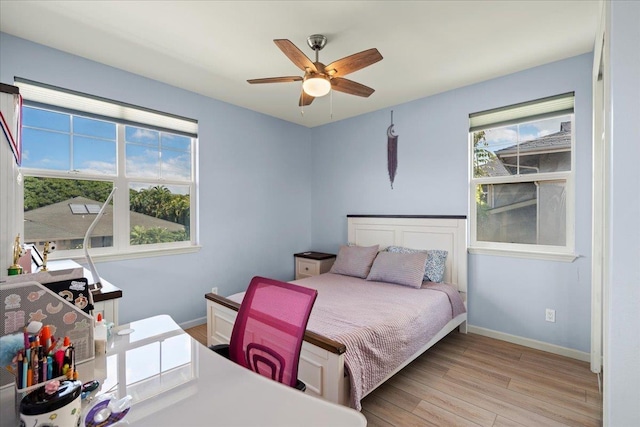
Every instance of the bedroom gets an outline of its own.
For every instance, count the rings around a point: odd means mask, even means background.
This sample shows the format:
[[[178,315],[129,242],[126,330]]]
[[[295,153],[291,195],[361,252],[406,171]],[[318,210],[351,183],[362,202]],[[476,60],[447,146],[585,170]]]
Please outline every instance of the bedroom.
[[[402,142],[396,188],[390,191],[385,166],[384,134],[389,121],[389,108],[310,129],[132,74],[2,33],[0,81],[10,84],[18,76],[199,119],[200,144],[200,251],[193,254],[99,263],[100,272],[112,282],[120,284],[126,296],[119,307],[122,323],[160,313],[169,313],[185,327],[204,321],[205,310],[202,295],[216,285],[223,295],[242,290],[255,273],[285,279],[293,277],[292,254],[311,249],[334,253],[346,237],[346,215],[355,213],[434,214],[468,214],[467,155],[468,114],[472,112],[576,90],[576,137],[588,143],[577,146],[576,209],[576,250],[582,257],[571,263],[476,255],[469,255],[469,325],[573,350],[582,355],[589,352],[590,332],[591,218],[591,78],[593,51],[581,55],[394,106],[395,123]],[[638,277],[632,263],[623,262],[638,251],[637,224],[625,216],[637,208],[637,171],[629,161],[638,151],[630,142],[638,136],[623,127],[613,162],[618,162],[612,171],[616,184],[612,206],[612,215],[614,267],[620,284],[612,288],[609,329],[624,330],[638,318],[628,298]],[[638,338],[610,336],[609,350],[615,364],[609,368],[611,424],[637,415],[623,398],[638,393],[626,379],[630,373],[623,360],[637,360]],[[619,80],[612,80],[613,90],[637,86],[637,62],[628,64],[625,50],[637,45],[637,31],[623,16],[638,9],[630,3],[612,2],[612,73],[621,72]],[[176,296],[169,283],[184,284],[184,272],[189,271],[189,291]],[[544,323],[544,308],[557,309],[557,323]],[[637,104],[619,106],[622,115],[637,116]],[[153,304],[139,304],[152,294]],[[266,57],[281,59],[275,49]],[[179,267],[166,268],[167,260]],[[298,114],[294,99],[290,107]],[[372,140],[382,144],[375,150]],[[614,225],[625,223],[620,231]]]

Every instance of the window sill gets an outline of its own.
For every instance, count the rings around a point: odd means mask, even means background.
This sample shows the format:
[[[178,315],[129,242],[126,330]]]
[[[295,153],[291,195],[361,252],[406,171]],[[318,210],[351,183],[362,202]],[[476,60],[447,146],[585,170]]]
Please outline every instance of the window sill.
[[[488,255],[501,256],[518,258],[546,260],[566,262],[572,262],[580,256],[578,254],[554,252],[540,252],[519,250],[507,249],[485,248],[471,247],[467,249],[470,254]]]
[[[136,259],[172,255],[178,255],[198,252],[202,247],[198,245],[193,246],[166,248],[157,248],[125,252],[111,253],[91,253],[91,259],[95,262],[103,262]],[[70,259],[82,263],[86,262],[86,258],[83,251],[82,254],[74,255],[64,255],[59,259]],[[56,256],[56,258],[50,257],[51,261],[58,259]]]

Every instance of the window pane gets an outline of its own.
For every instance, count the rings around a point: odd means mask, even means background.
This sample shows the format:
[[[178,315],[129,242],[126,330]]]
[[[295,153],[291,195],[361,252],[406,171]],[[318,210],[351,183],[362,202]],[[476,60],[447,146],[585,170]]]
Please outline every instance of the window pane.
[[[190,153],[171,150],[162,150],[161,174],[164,179],[189,181],[191,178],[191,158]]]
[[[555,172],[571,170],[571,116],[563,116],[554,118],[519,124],[519,140],[522,141],[519,146],[520,173]]]
[[[70,115],[56,112],[50,111],[29,107],[25,107],[21,110],[23,114],[22,119],[23,127],[33,127],[43,129],[53,130],[70,133]]]
[[[474,167],[474,178],[512,175],[517,173],[516,159],[513,157],[499,157],[497,153],[510,147],[517,146],[518,138],[517,126],[514,125],[480,131],[473,133]]]
[[[151,178],[155,179],[160,178],[160,147],[159,143],[160,133],[156,131],[130,126],[125,126],[126,144],[126,175],[130,177]]]
[[[186,241],[190,240],[190,195],[188,186],[165,186],[146,183],[138,183],[130,185],[130,244],[135,245]]]
[[[552,182],[535,182],[504,184],[488,184],[476,186],[477,228],[477,240],[493,242],[565,246],[566,242],[566,181],[554,181]]]
[[[160,175],[160,154],[158,149],[153,149],[148,147],[129,144],[126,145],[126,174],[128,177],[147,178],[152,178],[157,179]]]
[[[30,128],[23,128],[22,138],[23,146],[23,155],[22,166],[28,168],[35,168],[55,170],[70,170],[70,135],[67,133],[62,133],[32,129]]]
[[[163,148],[171,148],[183,151],[190,152],[191,144],[191,138],[184,136],[165,133],[162,133],[162,138],[161,143]]]
[[[111,122],[74,116],[73,121],[73,131],[75,135],[80,135],[91,136],[104,139],[115,140],[116,136],[116,124]]]
[[[74,136],[73,169],[86,173],[116,175],[116,142],[102,139]]]
[[[474,165],[474,178],[565,171],[571,171],[571,116],[562,116],[554,118],[489,129],[473,133]]]
[[[114,185],[110,182],[51,178],[25,177],[24,186],[24,220],[25,242],[37,244],[41,250],[46,241],[56,241],[58,250],[79,249],[83,247],[84,235],[95,218],[97,213],[94,209],[87,210],[87,214],[74,214],[71,205],[102,205],[108,196]],[[91,247],[105,247],[113,245],[113,205],[106,208],[105,214],[93,231],[91,239]]]
[[[125,127],[126,142],[146,145],[158,148],[159,144],[159,132],[142,128],[130,126]]]

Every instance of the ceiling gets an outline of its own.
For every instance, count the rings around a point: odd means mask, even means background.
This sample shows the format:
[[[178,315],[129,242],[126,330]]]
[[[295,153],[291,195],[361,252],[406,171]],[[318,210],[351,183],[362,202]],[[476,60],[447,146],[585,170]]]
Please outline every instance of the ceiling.
[[[592,51],[601,7],[601,0],[533,1],[179,1],[4,1],[0,1],[0,31],[10,34],[210,97],[308,127],[312,127],[366,113],[547,63]],[[328,43],[320,53],[320,62],[327,63],[375,46],[384,57],[382,61],[349,75],[350,79],[377,90],[368,99],[337,92],[316,100],[301,113],[298,103],[300,82],[250,85],[246,79],[303,74],[273,43],[273,39],[288,38],[313,60],[314,53],[306,44],[306,37],[317,33],[327,35]]]

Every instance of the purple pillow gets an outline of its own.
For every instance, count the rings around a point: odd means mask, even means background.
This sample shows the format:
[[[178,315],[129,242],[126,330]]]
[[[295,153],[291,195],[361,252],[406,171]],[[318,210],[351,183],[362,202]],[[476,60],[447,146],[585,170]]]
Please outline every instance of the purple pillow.
[[[422,286],[428,254],[423,252],[404,253],[380,252],[376,258],[367,279],[371,281],[378,281],[391,283],[418,288]]]
[[[362,278],[366,278],[373,262],[378,252],[379,245],[366,247],[360,246],[341,246],[335,262],[329,272],[333,273]]]

